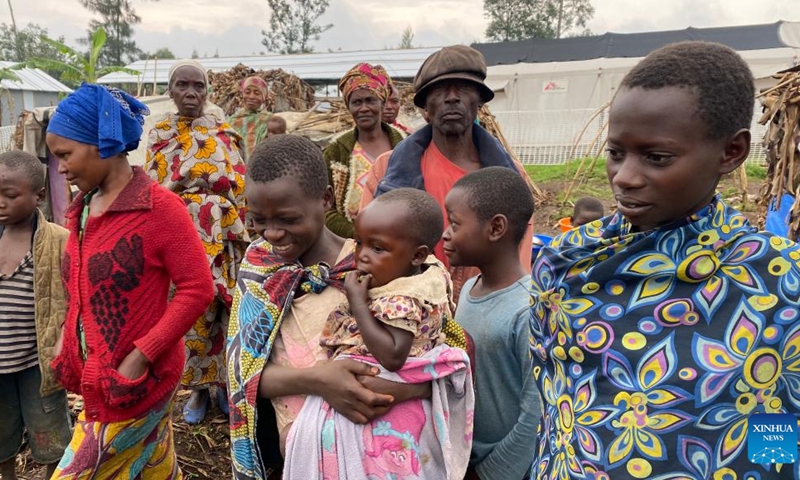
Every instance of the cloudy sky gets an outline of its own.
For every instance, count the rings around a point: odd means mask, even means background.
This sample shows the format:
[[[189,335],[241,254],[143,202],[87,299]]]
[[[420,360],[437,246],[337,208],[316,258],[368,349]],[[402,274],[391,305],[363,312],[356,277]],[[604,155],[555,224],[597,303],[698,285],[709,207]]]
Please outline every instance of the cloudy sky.
[[[396,46],[405,28],[411,26],[415,33],[414,44],[418,46],[439,46],[456,43],[468,43],[483,40],[487,22],[483,15],[482,0],[331,0],[331,5],[320,22],[335,24],[315,45],[317,51],[378,49]],[[261,30],[268,25],[269,13],[266,0],[134,0],[135,7],[143,22],[136,27],[135,38],[140,48],[149,51],[168,46],[177,56],[189,57],[195,48],[200,56],[212,56],[216,51],[222,56],[256,54],[263,51]],[[595,33],[614,32],[622,33],[700,27],[739,25],[772,22],[779,20],[800,20],[800,10],[792,7],[798,0],[667,0],[593,0],[596,12],[588,27]],[[76,0],[11,0],[18,25],[37,23],[48,29],[51,36],[65,36],[69,45],[82,36],[92,15]],[[11,22],[7,2],[0,2],[0,22]]]

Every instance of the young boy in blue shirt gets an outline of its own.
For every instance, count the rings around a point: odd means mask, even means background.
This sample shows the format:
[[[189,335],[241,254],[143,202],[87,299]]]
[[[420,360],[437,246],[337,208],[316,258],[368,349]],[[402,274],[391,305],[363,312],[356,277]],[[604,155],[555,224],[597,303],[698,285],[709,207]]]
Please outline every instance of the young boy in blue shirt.
[[[445,205],[450,224],[443,236],[444,250],[452,266],[476,266],[481,274],[467,281],[461,292],[455,319],[471,336],[475,345],[475,411],[473,444],[468,479],[495,480],[519,480],[526,478],[533,458],[537,427],[541,413],[539,397],[531,371],[529,335],[529,278],[519,260],[519,247],[534,209],[533,199],[525,181],[513,170],[500,167],[489,167],[471,173],[458,180],[446,198]]]

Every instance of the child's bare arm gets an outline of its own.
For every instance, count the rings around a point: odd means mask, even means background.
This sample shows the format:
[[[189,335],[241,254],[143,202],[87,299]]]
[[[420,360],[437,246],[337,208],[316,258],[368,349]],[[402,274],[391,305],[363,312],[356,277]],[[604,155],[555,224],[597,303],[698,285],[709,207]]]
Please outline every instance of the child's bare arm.
[[[389,395],[394,398],[394,404],[398,404],[409,400],[422,399],[430,399],[432,395],[432,382],[428,382],[417,384],[405,384],[383,379],[376,376],[359,376],[355,377],[364,387],[378,394]]]
[[[370,352],[383,367],[390,371],[397,371],[404,365],[409,354],[414,338],[412,333],[398,328],[383,324],[374,317],[368,306],[367,299],[367,292],[369,280],[369,275],[362,277],[360,283],[356,272],[346,276],[345,287],[351,312],[355,318],[363,339]]]

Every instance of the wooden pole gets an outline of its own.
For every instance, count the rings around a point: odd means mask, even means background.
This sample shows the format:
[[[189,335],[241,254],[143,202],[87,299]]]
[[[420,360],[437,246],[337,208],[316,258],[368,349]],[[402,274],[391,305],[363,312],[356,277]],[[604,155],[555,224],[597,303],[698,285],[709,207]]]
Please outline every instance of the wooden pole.
[[[582,139],[584,134],[588,128],[597,117],[610,106],[610,102],[608,102],[595,112],[587,121],[578,136],[577,136],[569,155],[570,159],[572,159],[579,144]]]
[[[744,162],[739,168],[740,185],[742,197],[742,208],[745,209],[748,207],[748,180],[746,170],[746,165]]]
[[[563,18],[564,0],[560,0],[559,5],[558,17],[557,26],[557,33],[556,38],[559,39],[561,38],[562,22]]]
[[[590,145],[589,149],[587,150],[587,154],[593,157],[589,167],[589,171],[593,170],[597,160],[597,155],[592,155],[594,148],[600,137],[604,132],[607,126],[607,123],[601,126],[598,132]],[[570,184],[565,193],[562,205],[566,205],[568,198],[571,194],[575,186],[577,180],[583,169],[584,163],[585,165],[586,156],[584,156],[577,171],[576,171]],[[605,144],[605,141],[604,141],[601,145]]]
[[[792,74],[788,79],[785,79],[776,85],[756,95],[757,99],[761,97],[765,96],[772,92],[781,88],[795,80],[795,78]]]
[[[144,78],[144,74],[146,71],[149,60],[149,58],[145,58],[145,65],[143,71],[138,75],[137,76],[137,97],[141,97],[143,93],[143,85],[145,80]]]
[[[153,80],[153,96],[155,96],[158,94],[157,89],[157,64],[158,60],[157,56],[155,57],[154,58],[154,64],[153,69],[154,67]]]
[[[23,56],[22,52],[20,47],[21,47],[19,40],[17,27],[14,14],[11,0],[7,0],[9,8],[12,24],[12,28],[14,36],[14,40],[15,48],[19,62],[22,62],[26,60]]]

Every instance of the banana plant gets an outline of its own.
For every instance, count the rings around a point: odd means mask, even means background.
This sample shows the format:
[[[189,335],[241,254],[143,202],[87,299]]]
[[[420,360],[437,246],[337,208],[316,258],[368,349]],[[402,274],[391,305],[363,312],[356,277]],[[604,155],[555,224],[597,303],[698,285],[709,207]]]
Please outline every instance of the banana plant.
[[[87,57],[83,54],[61,42],[42,36],[41,40],[58,50],[62,58],[58,59],[32,57],[27,62],[19,64],[14,68],[32,67],[59,73],[61,82],[76,86],[83,82],[95,83],[98,78],[110,73],[121,72],[133,75],[138,75],[139,71],[120,66],[110,66],[99,68],[97,64],[99,56],[106,43],[107,37],[104,28],[99,28],[92,33],[91,47]]]
[[[20,81],[19,77],[16,74],[11,68],[0,68],[0,82],[2,82],[2,80],[19,81]]]

